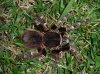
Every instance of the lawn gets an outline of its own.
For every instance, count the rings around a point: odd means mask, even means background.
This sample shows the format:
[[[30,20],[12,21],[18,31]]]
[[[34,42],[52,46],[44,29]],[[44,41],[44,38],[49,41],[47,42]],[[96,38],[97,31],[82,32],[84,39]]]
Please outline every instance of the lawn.
[[[0,0],[0,74],[100,74],[100,0]],[[69,42],[75,50],[77,53],[76,55],[77,61],[74,56],[68,51],[63,52],[58,58],[53,58],[53,56],[52,54],[48,54],[47,56],[40,55],[40,56],[29,59],[26,59],[22,61],[14,58],[22,53],[35,50],[34,51],[35,53],[36,49],[30,49],[25,46],[21,39],[21,36],[24,30],[31,29],[29,28],[34,29],[34,23],[37,18],[37,16],[40,17],[42,16],[44,21],[46,22],[49,27],[53,24],[57,25],[57,27],[65,26],[67,30],[66,33],[66,34],[68,37]],[[81,58],[81,64],[80,62],[79,64],[77,60],[80,60]],[[40,19],[39,22],[42,22]]]

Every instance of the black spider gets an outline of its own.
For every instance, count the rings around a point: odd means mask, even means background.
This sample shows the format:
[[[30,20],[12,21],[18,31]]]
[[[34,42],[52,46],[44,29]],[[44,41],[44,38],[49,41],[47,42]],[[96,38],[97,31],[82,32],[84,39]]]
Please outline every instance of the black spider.
[[[52,54],[59,54],[60,52],[69,51],[71,52],[73,56],[77,59],[76,56],[76,52],[75,50],[71,48],[70,44],[67,42],[68,40],[67,36],[65,32],[66,32],[66,27],[58,27],[54,24],[49,27],[48,28],[47,24],[43,23],[43,20],[42,23],[40,22],[38,24],[36,23],[37,21],[36,19],[36,22],[34,24],[35,29],[27,30],[24,31],[21,38],[25,45],[26,46],[29,48],[36,48],[38,51],[39,52],[35,54],[32,52],[27,52],[23,54],[18,55],[16,58],[22,60],[32,58],[39,55],[45,55],[46,57],[47,51],[45,50],[49,50]],[[42,21],[41,20],[41,18],[39,18],[38,21]]]

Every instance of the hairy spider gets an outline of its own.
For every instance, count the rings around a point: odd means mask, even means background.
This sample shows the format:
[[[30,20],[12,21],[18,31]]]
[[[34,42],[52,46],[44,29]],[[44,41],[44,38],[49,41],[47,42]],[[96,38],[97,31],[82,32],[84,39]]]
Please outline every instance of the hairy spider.
[[[35,22],[34,26],[35,28],[36,29],[26,30],[24,31],[21,38],[24,43],[26,47],[31,48],[35,48],[39,51],[37,52],[39,53],[27,52],[23,54],[18,55],[16,58],[16,59],[25,60],[23,59],[28,59],[41,55],[45,55],[46,57],[47,51],[48,51],[52,53],[53,54],[57,54],[58,56],[60,52],[69,51],[70,51],[75,58],[76,60],[77,58],[76,56],[77,52],[73,49],[72,48],[70,44],[69,45],[68,39],[66,33],[66,27],[58,27],[55,25],[54,24],[49,27],[47,26],[48,25],[43,22],[45,21],[41,21],[41,18],[38,18]],[[40,21],[42,22],[38,22],[38,20]]]

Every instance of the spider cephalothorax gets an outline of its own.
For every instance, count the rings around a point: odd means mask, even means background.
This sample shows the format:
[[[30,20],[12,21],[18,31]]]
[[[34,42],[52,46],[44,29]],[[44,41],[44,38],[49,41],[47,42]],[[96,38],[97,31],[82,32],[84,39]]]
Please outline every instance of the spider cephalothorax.
[[[61,35],[55,32],[48,32],[46,33],[45,33],[43,38],[44,42],[44,45],[47,47],[52,47],[50,48],[55,47],[56,47],[60,45],[62,41],[62,39]]]

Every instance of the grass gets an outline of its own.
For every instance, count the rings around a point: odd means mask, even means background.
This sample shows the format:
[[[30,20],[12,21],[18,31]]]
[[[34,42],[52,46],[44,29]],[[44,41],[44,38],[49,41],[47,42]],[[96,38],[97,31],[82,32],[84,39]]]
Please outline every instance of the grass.
[[[19,0],[19,2],[16,0],[0,0],[0,74],[99,74],[100,72],[100,1],[98,0],[74,0],[49,0],[49,2],[43,2],[42,0],[30,1],[32,0],[27,1],[23,0]],[[73,57],[69,52],[66,52],[64,56],[63,57],[59,59],[59,63],[57,64],[51,60],[46,57],[41,57],[45,59],[42,60],[42,62],[37,60],[39,58],[34,58],[30,60],[26,60],[22,62],[19,62],[14,59],[16,55],[18,55],[21,51],[24,52],[30,50],[27,48],[25,48],[20,38],[21,33],[22,35],[23,30],[27,29],[31,26],[34,27],[34,24],[30,24],[35,21],[34,20],[37,14],[38,15],[43,15],[48,25],[54,23],[54,24],[58,24],[59,23],[55,21],[58,20],[60,20],[65,23],[61,23],[61,24],[57,26],[62,26],[62,24],[63,24],[69,27],[74,26],[75,28],[76,29],[66,32],[68,35],[70,39],[70,43],[76,48],[79,53],[76,55],[83,56],[83,61],[79,66]],[[66,17],[68,19],[63,19]]]

